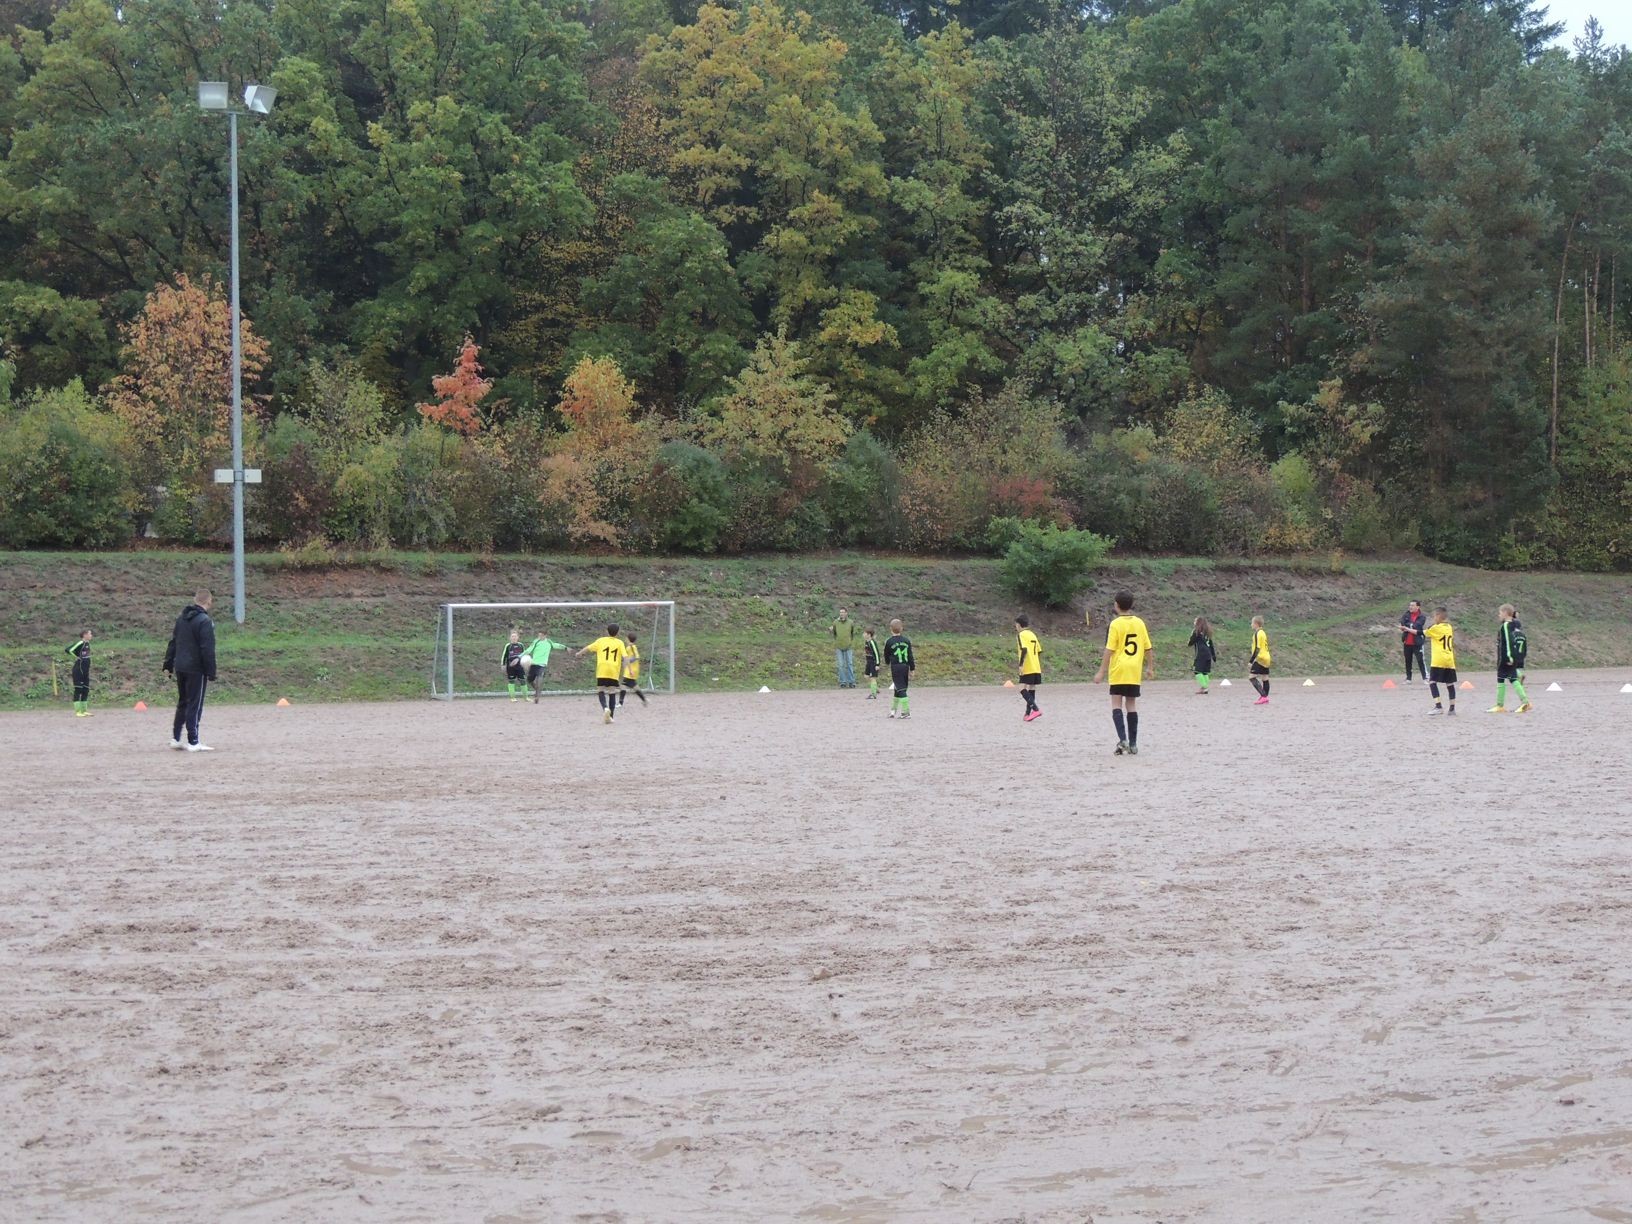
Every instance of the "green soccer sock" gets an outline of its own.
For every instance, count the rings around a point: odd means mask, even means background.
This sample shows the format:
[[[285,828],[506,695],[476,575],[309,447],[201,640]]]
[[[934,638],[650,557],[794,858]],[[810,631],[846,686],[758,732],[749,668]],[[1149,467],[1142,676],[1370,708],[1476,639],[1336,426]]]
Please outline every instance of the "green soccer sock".
[[[907,695],[903,695],[900,699],[901,712],[904,714],[909,712],[909,705],[910,697]]]
[[[76,714],[82,711],[82,703],[75,699],[72,703],[73,709]]]
[[[1501,708],[1505,707],[1507,682],[1499,680],[1497,684],[1496,707]]]
[[[876,677],[870,679],[870,691],[871,695],[876,696],[878,691],[878,683]]]
[[[1522,704],[1528,704],[1528,697],[1522,682],[1516,678],[1509,682],[1512,688],[1517,695]]]
[[[507,681],[507,689],[508,695],[513,699],[516,695],[516,691],[514,681]]]
[[[1206,691],[1209,687],[1210,683],[1210,675],[1206,674],[1198,674],[1197,679],[1199,686],[1202,691]]]

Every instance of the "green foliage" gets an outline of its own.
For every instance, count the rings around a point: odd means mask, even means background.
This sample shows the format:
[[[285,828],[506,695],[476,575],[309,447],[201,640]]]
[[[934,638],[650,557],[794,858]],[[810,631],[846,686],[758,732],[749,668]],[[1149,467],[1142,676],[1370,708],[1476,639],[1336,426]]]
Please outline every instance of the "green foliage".
[[[727,471],[721,460],[707,450],[686,442],[674,441],[659,448],[652,479],[669,496],[666,511],[654,524],[657,546],[664,551],[708,554],[717,551],[730,523],[733,499]]]
[[[1087,585],[1090,575],[1104,563],[1115,541],[1088,531],[1009,520],[1001,528],[994,523],[993,530],[1011,539],[1002,557],[1001,576],[1007,589],[1022,599],[1039,601],[1049,607],[1064,607]]]
[[[59,389],[35,393],[17,405],[8,407],[0,397],[0,539],[8,547],[105,547],[130,537],[131,506],[124,431],[116,418],[97,409],[76,380]]]

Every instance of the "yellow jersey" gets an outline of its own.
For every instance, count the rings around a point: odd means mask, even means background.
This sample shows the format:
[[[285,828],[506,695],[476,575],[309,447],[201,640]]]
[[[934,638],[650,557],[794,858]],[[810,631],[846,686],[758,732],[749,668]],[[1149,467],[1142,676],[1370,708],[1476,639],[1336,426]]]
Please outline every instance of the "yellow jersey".
[[[626,645],[621,638],[610,636],[602,636],[589,645],[596,661],[596,672],[597,680],[617,681],[621,678],[623,661]]]
[[[632,642],[627,642],[625,648],[625,655],[623,663],[623,674],[626,679],[639,681],[640,673],[640,656],[637,645]]]
[[[1108,626],[1106,649],[1112,652],[1108,669],[1108,682],[1113,685],[1141,683],[1146,655],[1152,648],[1146,625],[1140,617],[1125,613],[1113,619]]]
[[[1018,635],[1019,665],[1019,675],[1042,674],[1040,641],[1035,632],[1028,628],[1020,631]]]
[[[1272,659],[1266,630],[1260,628],[1253,634],[1252,651],[1250,662],[1259,664],[1267,668],[1271,666]]]
[[[1425,631],[1425,635],[1432,644],[1430,662],[1430,668],[1456,669],[1454,645],[1454,630],[1449,622],[1431,624]]]

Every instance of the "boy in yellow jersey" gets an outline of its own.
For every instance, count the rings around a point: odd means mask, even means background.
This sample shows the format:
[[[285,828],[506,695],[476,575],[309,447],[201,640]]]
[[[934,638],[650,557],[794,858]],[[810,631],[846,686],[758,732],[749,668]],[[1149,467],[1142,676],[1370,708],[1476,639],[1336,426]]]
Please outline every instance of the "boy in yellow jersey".
[[[633,692],[640,700],[643,705],[648,704],[647,699],[639,687],[641,661],[635,635],[631,632],[625,634],[626,650],[623,665],[622,688],[618,695],[618,705],[623,705],[629,692]]]
[[[1253,632],[1251,652],[1249,660],[1249,680],[1259,695],[1253,705],[1263,705],[1269,703],[1271,655],[1263,618],[1255,615],[1251,622]]]
[[[606,633],[576,653],[576,658],[593,653],[596,663],[597,698],[603,710],[603,723],[611,723],[614,719],[623,671],[625,643],[619,636],[619,626],[615,623],[607,626]]]
[[[1435,609],[1433,622],[1424,633],[1430,644],[1430,690],[1434,700],[1434,708],[1429,712],[1433,715],[1449,714],[1454,716],[1456,712],[1457,676],[1453,628],[1449,622],[1447,608],[1441,607]],[[1446,686],[1449,704],[1448,711],[1441,707],[1439,687],[1442,683]]]
[[[1140,617],[1132,615],[1134,600],[1130,593],[1118,592],[1114,600],[1116,616],[1110,621],[1102,661],[1092,681],[1097,685],[1109,676],[1113,722],[1119,737],[1114,755],[1137,755],[1139,722],[1137,700],[1141,692],[1141,677],[1154,680],[1154,653],[1146,625]]]
[[[1029,618],[1022,614],[1015,618],[1014,624],[1017,636],[1019,681],[1021,693],[1025,703],[1024,722],[1032,722],[1043,715],[1036,702],[1035,691],[1042,679],[1041,646],[1037,635],[1029,627]]]

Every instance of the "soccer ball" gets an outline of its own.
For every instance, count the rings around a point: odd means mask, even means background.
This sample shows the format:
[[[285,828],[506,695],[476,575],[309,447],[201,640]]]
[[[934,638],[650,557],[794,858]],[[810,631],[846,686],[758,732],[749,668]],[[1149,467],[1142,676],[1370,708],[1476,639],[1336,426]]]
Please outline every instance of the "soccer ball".
[[[524,668],[531,667],[533,662],[531,655],[525,653],[519,657],[519,664]]]

